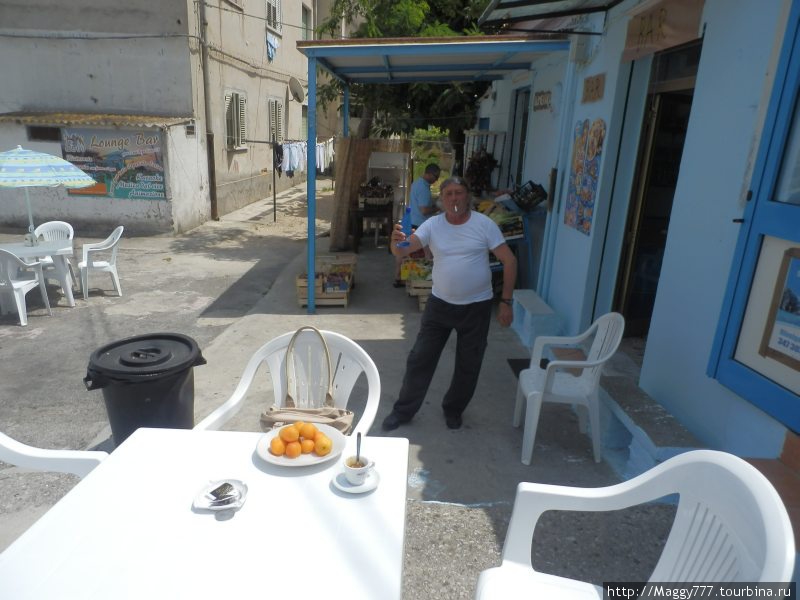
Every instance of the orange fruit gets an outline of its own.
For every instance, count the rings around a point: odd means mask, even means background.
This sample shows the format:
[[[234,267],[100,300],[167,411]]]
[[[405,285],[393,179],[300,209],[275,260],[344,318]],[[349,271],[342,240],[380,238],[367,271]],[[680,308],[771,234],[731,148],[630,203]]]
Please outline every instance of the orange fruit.
[[[306,423],[302,421],[298,421],[292,424],[298,429],[298,431],[302,431],[302,428],[305,424]]]
[[[304,438],[310,440],[314,440],[315,436],[318,431],[317,427],[312,423],[304,423],[300,429],[300,435]]]
[[[332,441],[328,437],[323,434],[322,436],[318,436],[315,440],[315,450],[316,454],[320,456],[324,456],[330,453],[332,449]]]
[[[284,427],[280,429],[279,435],[282,440],[287,443],[297,441],[300,436],[299,430],[293,425],[289,425]]]
[[[315,441],[321,437],[327,437],[325,433],[318,429],[313,438]]]
[[[286,448],[286,444],[279,438],[281,437],[276,436],[271,440],[270,445],[270,449],[271,453],[277,456],[281,456],[285,454]]]
[[[286,444],[285,455],[288,458],[296,458],[301,454],[302,450],[301,443],[297,441],[293,441]]]
[[[312,452],[315,448],[315,444],[314,440],[305,438],[300,442],[301,446],[301,450],[303,454],[307,454]]]

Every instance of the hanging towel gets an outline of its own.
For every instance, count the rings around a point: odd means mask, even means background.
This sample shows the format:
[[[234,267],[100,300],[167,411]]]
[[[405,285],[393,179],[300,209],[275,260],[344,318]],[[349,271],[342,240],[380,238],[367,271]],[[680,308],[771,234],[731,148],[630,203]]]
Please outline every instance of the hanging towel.
[[[267,53],[269,62],[271,62],[274,60],[276,52],[280,44],[276,36],[268,32],[266,36]]]

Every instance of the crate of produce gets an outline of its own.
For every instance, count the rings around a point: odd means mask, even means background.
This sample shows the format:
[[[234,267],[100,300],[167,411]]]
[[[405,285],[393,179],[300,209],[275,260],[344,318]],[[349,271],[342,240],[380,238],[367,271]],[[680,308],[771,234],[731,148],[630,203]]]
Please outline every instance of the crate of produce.
[[[425,259],[417,259],[405,258],[401,264],[400,277],[403,280],[409,281],[414,280],[430,280],[432,269],[432,261]]]

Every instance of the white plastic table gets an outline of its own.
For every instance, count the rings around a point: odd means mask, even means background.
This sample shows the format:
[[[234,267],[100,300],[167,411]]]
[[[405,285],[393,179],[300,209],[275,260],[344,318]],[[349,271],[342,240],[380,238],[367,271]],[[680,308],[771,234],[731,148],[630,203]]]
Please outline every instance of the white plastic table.
[[[71,240],[56,240],[52,241],[40,241],[36,246],[29,246],[21,242],[0,244],[0,248],[11,252],[22,259],[35,259],[52,256],[55,269],[69,306],[74,308],[75,304],[69,270],[68,257],[73,255],[73,245]]]
[[[408,440],[400,438],[363,438],[362,453],[374,459],[381,479],[377,489],[362,495],[347,495],[330,485],[355,439],[338,459],[306,467],[282,467],[264,462],[254,451],[260,433],[139,428],[101,464],[0,555],[0,597],[17,600],[122,599],[148,600],[286,598],[400,599],[404,541]],[[194,512],[191,505],[195,496],[211,479],[239,478],[250,488],[244,505],[237,512]]]

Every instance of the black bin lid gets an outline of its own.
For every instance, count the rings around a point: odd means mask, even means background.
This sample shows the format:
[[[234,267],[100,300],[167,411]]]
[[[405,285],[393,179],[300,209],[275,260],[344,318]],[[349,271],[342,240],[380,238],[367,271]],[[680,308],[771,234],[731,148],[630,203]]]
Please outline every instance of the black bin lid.
[[[91,354],[88,368],[87,379],[96,381],[94,387],[102,387],[102,380],[125,381],[139,381],[144,378],[156,378],[171,375],[195,366],[206,363],[195,340],[188,336],[175,333],[153,333],[119,340],[99,348]]]

